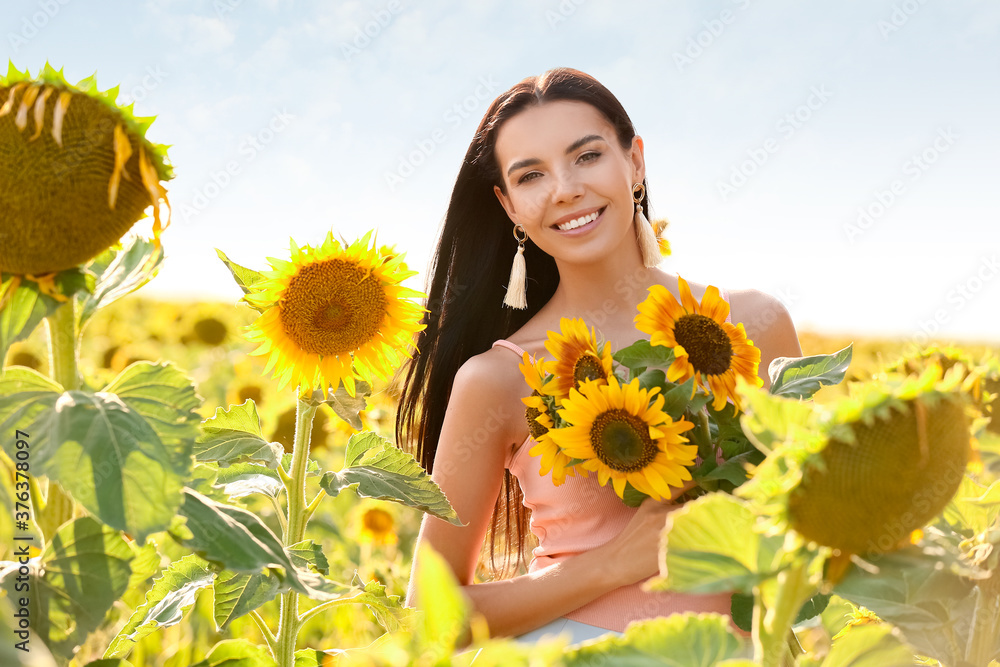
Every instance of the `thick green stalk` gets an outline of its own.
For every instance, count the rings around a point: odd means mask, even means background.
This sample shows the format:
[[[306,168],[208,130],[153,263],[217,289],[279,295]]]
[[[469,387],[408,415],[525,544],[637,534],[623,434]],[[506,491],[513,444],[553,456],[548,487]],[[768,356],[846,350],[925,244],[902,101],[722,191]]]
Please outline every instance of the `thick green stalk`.
[[[283,542],[286,547],[292,545],[304,539],[305,528],[308,521],[305,494],[305,484],[311,434],[313,420],[317,407],[304,400],[299,399],[297,404],[295,436],[288,480],[286,484],[287,506],[287,518],[284,531]],[[280,602],[280,616],[277,637],[277,653],[275,657],[280,667],[294,667],[294,655],[299,630],[302,622],[298,614],[298,594],[292,590],[282,594]]]
[[[1000,622],[1000,610],[998,606],[1000,598],[983,586],[981,582],[976,591],[976,601],[972,626],[972,633],[966,656],[966,663],[975,667],[987,667],[995,653],[995,648],[997,644],[997,627]]]
[[[774,582],[768,582],[775,587],[770,605],[765,605],[763,592],[759,588],[755,596],[757,606],[763,608],[755,609],[753,635],[756,662],[764,667],[781,667],[795,663],[789,648],[788,639],[793,623],[803,603],[817,591],[816,587],[810,584],[808,571],[809,561],[805,560],[796,563],[786,570],[782,571]]]
[[[49,336],[50,360],[50,376],[67,391],[80,389],[81,384],[78,366],[79,338],[76,326],[75,302],[71,299],[46,318]],[[61,487],[58,483],[50,479],[48,486],[48,494],[44,510],[37,513],[38,525],[48,542],[61,525],[72,518],[74,514],[74,504],[72,499]]]

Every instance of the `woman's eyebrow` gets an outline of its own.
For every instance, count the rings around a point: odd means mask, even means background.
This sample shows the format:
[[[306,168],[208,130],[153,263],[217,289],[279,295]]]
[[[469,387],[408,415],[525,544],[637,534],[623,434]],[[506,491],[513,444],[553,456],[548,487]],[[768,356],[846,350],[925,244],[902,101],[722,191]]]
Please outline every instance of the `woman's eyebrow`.
[[[605,141],[603,137],[595,134],[591,134],[583,137],[577,140],[566,149],[566,154],[569,154],[588,143],[596,140]],[[523,160],[517,161],[510,166],[507,173],[508,178],[515,170],[540,163],[540,160],[536,158],[531,158]]]

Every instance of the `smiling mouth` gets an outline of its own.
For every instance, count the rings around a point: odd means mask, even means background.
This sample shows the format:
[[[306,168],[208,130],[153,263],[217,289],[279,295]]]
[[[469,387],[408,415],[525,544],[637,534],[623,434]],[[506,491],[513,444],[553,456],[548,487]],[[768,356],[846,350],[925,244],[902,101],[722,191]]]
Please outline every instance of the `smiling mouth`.
[[[569,231],[586,225],[594,221],[602,214],[606,207],[599,210],[564,223],[555,226],[555,228],[561,231]]]

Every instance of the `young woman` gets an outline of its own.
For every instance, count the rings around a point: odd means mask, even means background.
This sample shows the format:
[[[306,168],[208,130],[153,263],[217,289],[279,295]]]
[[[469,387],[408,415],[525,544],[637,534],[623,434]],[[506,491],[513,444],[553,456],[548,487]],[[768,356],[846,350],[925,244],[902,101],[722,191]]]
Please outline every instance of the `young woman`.
[[[538,630],[571,630],[574,640],[622,629],[631,621],[690,610],[730,613],[729,595],[703,596],[641,592],[642,581],[657,573],[658,541],[672,502],[645,501],[638,509],[629,509],[594,476],[569,478],[558,488],[539,474],[520,399],[531,393],[519,368],[522,349],[535,358],[551,355],[543,348],[549,331],[559,331],[560,318],[582,318],[617,349],[647,336],[636,330],[634,317],[650,286],[659,284],[679,296],[678,276],[646,265],[640,250],[637,205],[648,215],[643,144],[621,104],[605,87],[583,72],[562,68],[523,80],[492,102],[468,150],[456,182],[431,269],[426,326],[417,343],[419,352],[409,364],[397,419],[397,441],[408,444],[445,493],[465,525],[458,527],[427,516],[417,541],[429,544],[448,561],[474,608],[486,618],[492,635],[516,636]],[[728,292],[731,321],[744,323],[748,336],[761,351],[760,375],[767,384],[766,367],[776,357],[802,355],[793,325],[782,303],[759,291]],[[497,544],[506,549],[502,569],[490,558],[495,575],[523,557],[528,511],[532,511],[531,528],[539,543],[525,575],[473,583],[485,540],[491,557]],[[512,309],[504,305],[511,262],[523,238],[527,309]],[[700,300],[707,286],[690,284],[694,297]]]

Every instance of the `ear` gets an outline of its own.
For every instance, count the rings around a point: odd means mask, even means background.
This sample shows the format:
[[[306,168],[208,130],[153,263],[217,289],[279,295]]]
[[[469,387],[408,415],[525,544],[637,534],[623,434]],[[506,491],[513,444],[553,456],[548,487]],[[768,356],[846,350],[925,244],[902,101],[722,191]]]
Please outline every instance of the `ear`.
[[[512,203],[507,195],[503,193],[499,186],[494,185],[494,193],[509,217],[513,223],[518,224],[518,219]]]
[[[642,183],[645,178],[644,145],[642,138],[637,135],[633,137],[631,150],[629,155],[633,168],[633,183]]]

